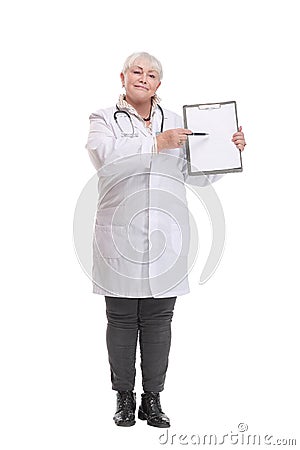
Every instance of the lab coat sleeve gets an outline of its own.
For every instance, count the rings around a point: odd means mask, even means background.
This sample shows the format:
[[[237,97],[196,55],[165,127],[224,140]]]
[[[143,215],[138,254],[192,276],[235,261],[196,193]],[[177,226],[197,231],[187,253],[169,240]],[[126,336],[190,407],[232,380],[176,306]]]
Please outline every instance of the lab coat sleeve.
[[[192,176],[188,174],[188,163],[186,157],[184,159],[183,168],[183,172],[184,180],[187,184],[201,186],[199,187],[204,187],[221,179],[225,174],[211,174],[205,175],[207,174],[199,175],[192,175]]]
[[[150,164],[154,145],[154,136],[149,134],[149,136],[125,137],[117,137],[111,124],[110,115],[104,110],[100,110],[90,115],[90,129],[86,146],[91,160],[97,171],[106,164],[123,157],[139,154],[144,154],[143,160],[147,166]]]

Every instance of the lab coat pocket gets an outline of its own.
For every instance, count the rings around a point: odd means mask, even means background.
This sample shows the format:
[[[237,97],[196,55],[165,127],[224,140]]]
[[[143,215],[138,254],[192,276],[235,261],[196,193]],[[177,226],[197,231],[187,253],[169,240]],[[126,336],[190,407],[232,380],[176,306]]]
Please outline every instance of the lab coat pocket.
[[[178,256],[184,256],[188,255],[189,247],[189,227],[185,226],[181,227],[177,224],[173,223],[170,228],[171,234],[171,245],[173,250],[176,254]]]
[[[101,225],[95,224],[94,235],[94,251],[99,257],[108,258],[121,258],[127,241],[126,238],[126,227],[117,225]]]

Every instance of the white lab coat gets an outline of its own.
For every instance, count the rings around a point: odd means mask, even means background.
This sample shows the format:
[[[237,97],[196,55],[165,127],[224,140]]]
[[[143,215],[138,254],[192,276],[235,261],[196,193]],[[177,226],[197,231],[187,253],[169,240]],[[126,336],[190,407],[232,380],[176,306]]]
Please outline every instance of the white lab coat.
[[[131,114],[136,137],[123,136],[114,118],[115,107],[99,110],[90,115],[90,130],[86,147],[92,162],[98,173],[99,180],[98,184],[99,200],[95,219],[93,245],[93,293],[121,297],[132,297],[136,298],[153,297],[159,298],[183,295],[189,293],[188,272],[188,257],[190,238],[188,208],[184,183],[188,179],[184,147],[153,153],[154,135],[161,130],[161,113],[156,106],[152,120],[152,132],[147,128],[142,120]],[[164,131],[182,126],[182,120],[177,114],[164,109]],[[195,177],[191,182],[204,185],[219,179],[218,175]],[[128,118],[117,117],[123,131],[130,132],[130,122]]]

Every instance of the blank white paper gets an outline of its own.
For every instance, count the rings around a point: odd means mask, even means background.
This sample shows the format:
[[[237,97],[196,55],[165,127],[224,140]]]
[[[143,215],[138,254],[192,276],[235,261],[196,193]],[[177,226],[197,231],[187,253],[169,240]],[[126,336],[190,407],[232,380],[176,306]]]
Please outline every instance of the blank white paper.
[[[199,172],[210,173],[233,171],[242,171],[242,162],[240,152],[231,140],[233,134],[238,130],[235,102],[228,102],[216,104],[184,106],[184,111],[186,127],[195,132],[204,132],[210,134],[207,136],[188,136],[188,145],[191,174]]]

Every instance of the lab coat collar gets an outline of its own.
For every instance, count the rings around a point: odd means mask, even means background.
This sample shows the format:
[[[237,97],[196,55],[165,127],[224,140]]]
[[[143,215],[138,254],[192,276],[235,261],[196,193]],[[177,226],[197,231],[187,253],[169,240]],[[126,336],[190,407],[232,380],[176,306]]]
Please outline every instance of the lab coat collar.
[[[157,105],[160,101],[160,98],[159,98],[156,93],[152,98],[151,120],[152,126],[147,129],[145,126],[144,121],[142,117],[135,109],[135,108],[128,103],[125,98],[125,94],[121,94],[118,101],[117,106],[120,110],[124,110],[133,115],[137,118],[139,119],[136,124],[141,132],[146,136],[152,131],[153,127],[153,122],[154,118],[153,116],[157,109]]]

